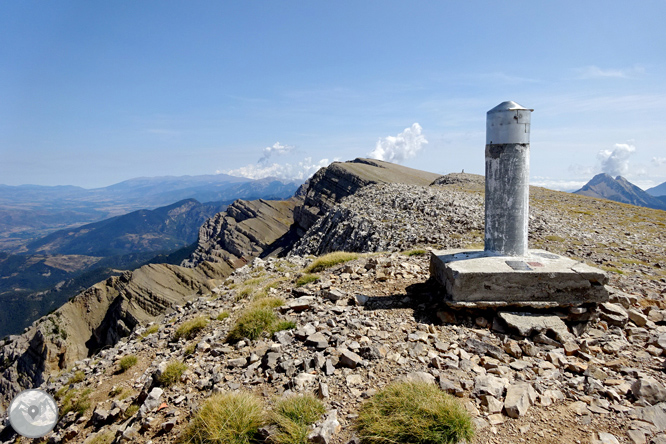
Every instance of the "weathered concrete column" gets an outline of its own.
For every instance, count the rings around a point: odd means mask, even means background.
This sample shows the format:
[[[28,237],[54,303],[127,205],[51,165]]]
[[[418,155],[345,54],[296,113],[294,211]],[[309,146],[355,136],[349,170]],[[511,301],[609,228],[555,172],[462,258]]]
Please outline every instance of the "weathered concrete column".
[[[512,101],[506,101],[487,112],[485,164],[485,251],[504,256],[525,256],[528,252],[529,184],[529,172],[530,122],[532,109],[527,109]]]

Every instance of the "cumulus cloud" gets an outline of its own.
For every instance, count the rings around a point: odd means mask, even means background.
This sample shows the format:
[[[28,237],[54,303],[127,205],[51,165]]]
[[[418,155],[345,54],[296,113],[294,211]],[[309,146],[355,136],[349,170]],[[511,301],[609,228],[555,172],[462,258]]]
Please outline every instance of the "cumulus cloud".
[[[279,155],[277,156],[285,155],[293,151],[295,147],[287,145],[283,145],[278,142],[276,142],[273,146],[267,147],[263,149],[263,156],[259,159],[259,163],[266,164],[272,155]]]
[[[601,168],[603,172],[612,176],[626,176],[629,170],[629,158],[636,150],[635,146],[628,144],[615,144],[613,150],[601,150],[598,154],[598,158],[601,163]]]
[[[317,170],[330,164],[329,159],[322,159],[316,162],[310,157],[306,157],[301,161],[294,163],[288,163],[282,164],[274,163],[269,165],[264,163],[251,164],[237,169],[224,171],[225,174],[253,179],[259,179],[269,177],[273,177],[284,180],[299,180],[304,181],[314,174]]]
[[[423,145],[429,143],[422,134],[422,128],[418,123],[414,123],[411,127],[407,128],[396,136],[389,136],[378,140],[374,150],[366,155],[369,157],[390,162],[401,163],[405,160],[413,157],[421,150]]]

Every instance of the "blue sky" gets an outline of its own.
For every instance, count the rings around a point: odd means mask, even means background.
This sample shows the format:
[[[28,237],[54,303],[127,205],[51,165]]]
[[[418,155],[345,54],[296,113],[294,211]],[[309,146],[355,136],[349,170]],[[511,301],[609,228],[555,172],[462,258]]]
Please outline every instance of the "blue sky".
[[[535,109],[532,118],[531,182],[561,189],[574,189],[602,170],[621,174],[644,188],[666,181],[666,33],[663,26],[666,1],[518,1],[514,2],[356,1],[317,2],[309,1],[157,1],[28,1],[0,2],[0,183],[100,187],[138,176],[193,175],[227,172],[256,176],[272,173],[300,177],[333,160],[346,160],[378,153],[378,144],[407,166],[442,173],[461,171],[484,174],[485,112],[506,99]]]

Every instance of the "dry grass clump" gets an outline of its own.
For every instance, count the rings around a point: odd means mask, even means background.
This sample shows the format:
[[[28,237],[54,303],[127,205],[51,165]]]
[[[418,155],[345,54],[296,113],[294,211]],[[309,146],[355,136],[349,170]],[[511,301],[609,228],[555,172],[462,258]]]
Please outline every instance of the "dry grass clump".
[[[185,322],[178,328],[174,334],[173,340],[177,341],[182,338],[188,340],[193,338],[197,333],[205,328],[208,324],[208,318],[201,316],[196,318],[189,321]]]
[[[263,410],[261,402],[253,394],[232,392],[214,395],[206,401],[178,441],[180,443],[205,444],[247,444],[254,442],[259,427],[263,425]]]
[[[307,444],[310,431],[310,425],[316,422],[325,412],[325,408],[321,401],[311,395],[304,395],[302,396],[291,396],[278,401],[271,415],[271,422],[275,425],[277,430],[275,434],[271,436],[271,441],[277,444]]]
[[[115,433],[109,431],[107,432],[100,432],[89,440],[88,443],[91,444],[111,444],[115,438]]]
[[[85,380],[85,373],[82,371],[76,371],[72,377],[68,380],[67,385],[69,385],[79,383]]]
[[[55,398],[60,401],[60,415],[63,417],[72,410],[80,415],[84,415],[91,405],[90,398],[93,389],[88,388],[82,391],[74,389],[69,390],[65,387],[64,387],[55,394]]]
[[[274,311],[275,308],[282,306],[286,302],[282,298],[271,296],[265,296],[263,297],[256,297],[252,303],[243,311],[229,332],[226,339],[227,342],[237,342],[245,338],[252,340],[258,339],[262,334],[267,333],[272,334],[278,331],[295,328],[295,324],[293,321],[281,320]]]
[[[155,333],[159,331],[159,325],[155,324],[149,327],[139,336],[139,340],[143,340],[144,339],[148,336]]]
[[[138,360],[136,356],[132,355],[128,355],[120,359],[119,363],[120,371],[123,372],[127,371],[129,369],[136,364]]]
[[[185,363],[178,361],[171,361],[167,366],[164,372],[158,377],[157,381],[160,386],[164,387],[168,387],[174,384],[179,381],[181,377],[184,372],[188,367]]]
[[[332,252],[319,257],[312,262],[309,266],[305,268],[305,273],[313,273],[320,272],[324,270],[333,266],[353,260],[357,259],[360,255],[356,253],[346,252]]]
[[[321,277],[315,274],[305,273],[297,279],[296,284],[297,287],[299,287],[318,281]]]
[[[276,324],[278,320],[277,316],[271,308],[263,307],[255,307],[243,312],[232,328],[229,332],[227,338],[227,342],[236,342],[244,338],[254,340],[259,338],[263,332],[270,331],[272,326]]]
[[[456,399],[444,392],[434,385],[421,382],[397,382],[389,385],[363,404],[360,410],[357,425],[357,430],[363,443],[394,443],[449,444],[465,440],[470,442],[474,434],[473,424],[470,416]]]

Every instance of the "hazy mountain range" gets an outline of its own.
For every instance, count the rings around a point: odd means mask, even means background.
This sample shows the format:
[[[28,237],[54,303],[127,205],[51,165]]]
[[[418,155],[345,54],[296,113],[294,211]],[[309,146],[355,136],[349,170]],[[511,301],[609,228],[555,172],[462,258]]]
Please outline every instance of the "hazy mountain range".
[[[274,178],[256,180],[218,174],[217,175],[141,178],[132,179],[103,188],[89,189],[73,186],[42,186],[30,185],[14,186],[0,185],[0,250],[14,253],[27,251],[26,244],[60,229],[70,228],[124,214],[141,209],[153,209],[187,199],[195,199],[200,202],[222,202],[231,203],[234,199],[281,198],[291,196],[301,183],[278,180]]]
[[[660,195],[661,189],[666,194],[666,182],[658,186],[645,191],[630,182],[622,176],[618,176],[614,178],[607,174],[602,173],[595,176],[585,185],[574,193],[597,198],[602,198],[629,204],[656,209],[666,210],[666,195]]]
[[[188,255],[186,247],[196,242],[199,230],[206,220],[223,211],[237,198],[258,199],[282,199],[292,196],[300,184],[272,179],[252,180],[223,175],[132,179],[106,188],[90,190],[69,186],[48,187],[36,186],[0,186],[0,305],[0,336],[18,332],[38,317],[61,305],[80,291],[99,281],[149,262],[167,262],[178,263]],[[202,204],[198,199],[220,199]],[[174,252],[185,248],[183,255]],[[85,223],[89,218],[97,221]],[[168,205],[160,206],[166,200]]]

